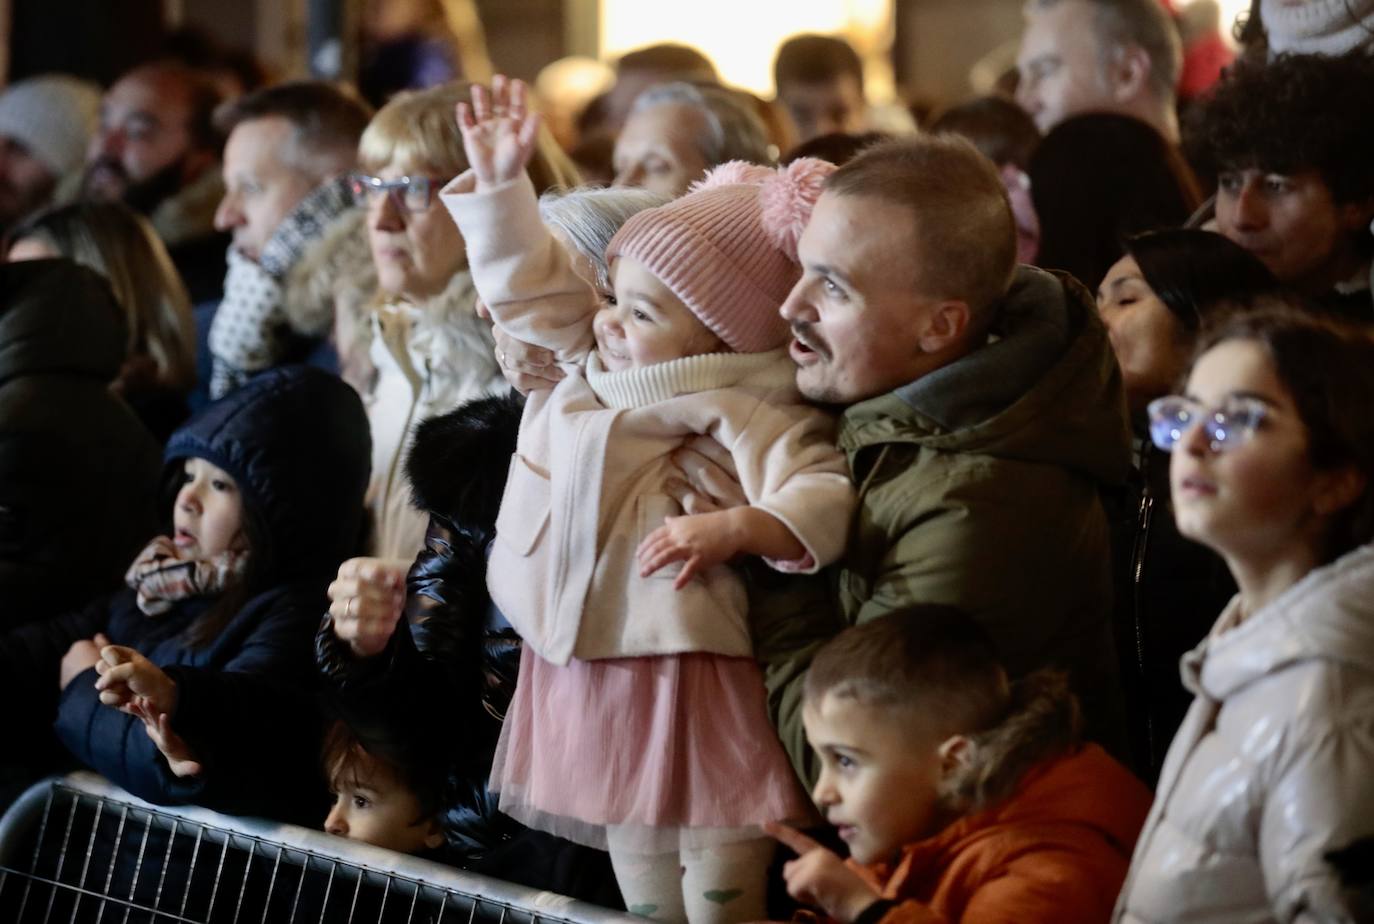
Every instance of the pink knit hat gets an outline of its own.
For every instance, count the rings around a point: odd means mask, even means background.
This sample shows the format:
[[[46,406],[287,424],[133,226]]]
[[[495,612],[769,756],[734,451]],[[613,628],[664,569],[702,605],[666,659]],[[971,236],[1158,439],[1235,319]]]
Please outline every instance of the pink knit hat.
[[[678,296],[704,324],[736,352],[763,352],[783,346],[790,334],[789,326],[778,311],[799,276],[796,247],[827,176],[836,169],[830,162],[803,157],[782,168],[775,169],[734,161],[718,166],[684,196],[665,205],[636,213],[616,234],[607,248],[608,262],[620,255],[636,259]]]

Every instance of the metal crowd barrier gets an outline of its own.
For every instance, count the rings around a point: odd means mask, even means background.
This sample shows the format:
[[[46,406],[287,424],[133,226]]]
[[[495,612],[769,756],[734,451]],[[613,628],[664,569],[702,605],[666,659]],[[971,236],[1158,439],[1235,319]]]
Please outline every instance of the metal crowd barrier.
[[[136,799],[94,774],[84,772],[42,781],[26,791],[0,819],[0,923],[17,924],[44,922],[134,924],[261,922],[376,922],[380,924],[644,924],[642,919],[555,894],[538,891],[295,826],[223,815],[196,807],[158,807]]]

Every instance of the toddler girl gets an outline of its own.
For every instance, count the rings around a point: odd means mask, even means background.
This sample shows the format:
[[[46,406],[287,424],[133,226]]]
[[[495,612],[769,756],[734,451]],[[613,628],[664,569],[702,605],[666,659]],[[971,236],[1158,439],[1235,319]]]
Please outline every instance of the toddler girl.
[[[766,715],[761,677],[752,657],[743,582],[725,563],[739,554],[763,556],[781,569],[812,570],[835,559],[842,549],[854,494],[827,415],[800,402],[785,349],[789,331],[777,311],[798,276],[794,246],[830,165],[801,160],[784,171],[729,164],[683,199],[633,216],[607,248],[615,296],[602,303],[539,219],[532,188],[522,169],[538,119],[525,110],[523,86],[496,82],[494,108],[481,90],[458,112],[472,170],[450,184],[443,197],[464,235],[477,288],[500,327],[522,341],[551,349],[568,374],[556,388],[528,398],[487,571],[492,598],[526,641],[518,683],[492,769],[504,810],[530,825],[609,850],[628,908],[663,920],[742,920],[762,917],[764,872],[773,849],[760,830],[763,822],[806,815],[808,810]],[[664,486],[676,471],[670,456],[688,437],[707,434],[730,450],[750,506],[684,517]]]
[[[165,452],[168,478],[177,484],[168,533],[154,538],[127,571],[128,588],[75,613],[21,627],[0,638],[0,688],[12,702],[30,702],[41,724],[22,733],[15,749],[42,748],[55,713],[57,737],[75,757],[135,795],[157,803],[199,802],[225,811],[298,816],[306,811],[287,782],[314,775],[287,770],[314,767],[310,734],[267,735],[261,729],[277,724],[242,706],[247,688],[300,689],[312,677],[312,636],[329,578],[360,537],[370,454],[366,416],[356,393],[336,378],[311,367],[283,367],[262,374],[199,413],[172,435]]]
[[[1178,531],[1223,556],[1239,589],[1201,645],[1182,659],[1182,680],[1196,697],[1165,758],[1154,802],[1116,910],[1117,921],[1363,921],[1353,889],[1370,881],[1368,864],[1358,876],[1354,856],[1374,838],[1374,495],[1374,427],[1366,404],[1374,389],[1374,342],[1366,333],[1339,329],[1304,314],[1269,311],[1236,317],[1204,340],[1182,395],[1160,398],[1149,405],[1152,438],[1172,456],[1170,478]]]

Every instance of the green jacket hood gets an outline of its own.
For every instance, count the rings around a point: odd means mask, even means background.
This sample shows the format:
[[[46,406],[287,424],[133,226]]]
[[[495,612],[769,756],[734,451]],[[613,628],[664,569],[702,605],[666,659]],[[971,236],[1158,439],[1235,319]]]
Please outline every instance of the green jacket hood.
[[[942,452],[983,454],[1014,460],[1062,465],[1103,483],[1120,483],[1129,471],[1131,434],[1120,371],[1088,290],[1070,276],[1019,266],[988,343],[966,356],[899,389],[852,406],[842,414],[839,446],[852,456],[867,447],[890,443],[913,443]]]

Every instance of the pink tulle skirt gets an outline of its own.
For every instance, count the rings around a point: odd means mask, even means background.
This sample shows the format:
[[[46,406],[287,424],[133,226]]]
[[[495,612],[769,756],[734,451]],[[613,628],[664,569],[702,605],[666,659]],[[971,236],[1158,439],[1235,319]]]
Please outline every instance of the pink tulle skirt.
[[[505,719],[492,770],[492,786],[500,792],[500,809],[523,823],[593,847],[639,853],[657,853],[757,839],[764,821],[806,822],[814,815],[768,718],[761,672],[753,659],[697,654],[569,662],[564,668],[546,662],[526,647],[522,654],[517,689]]]

